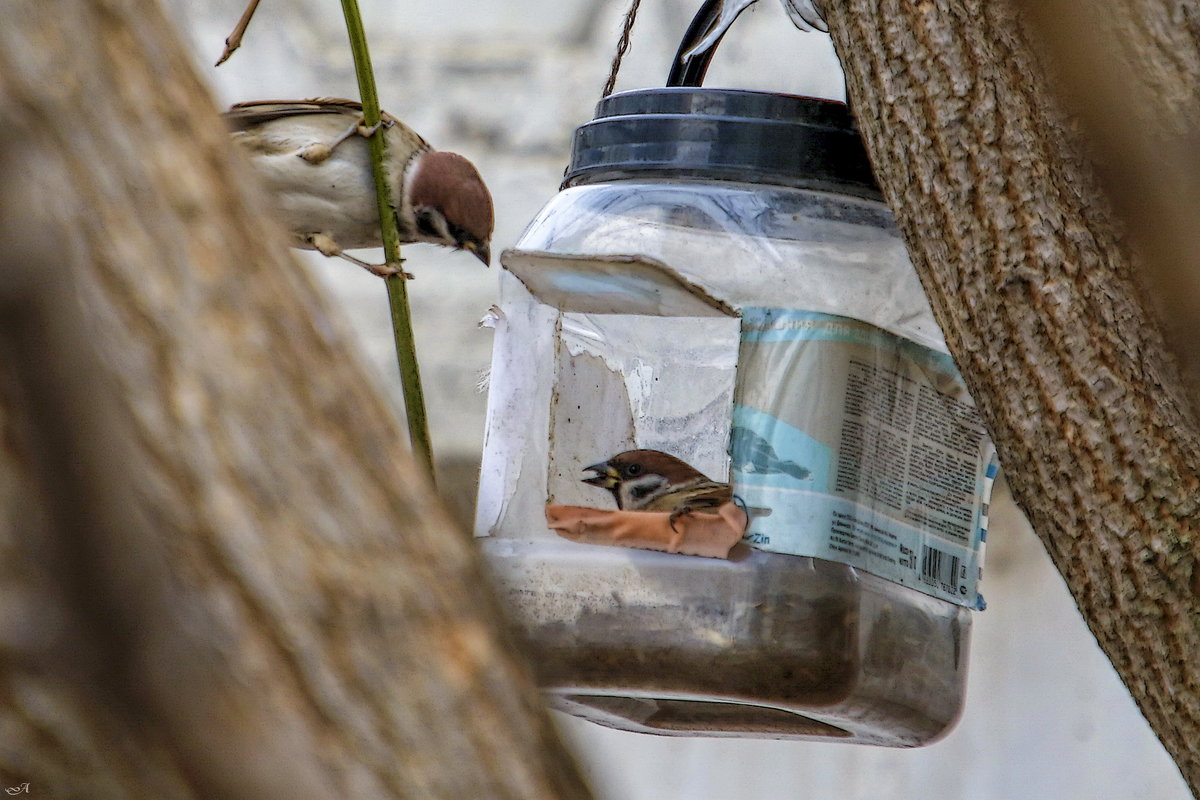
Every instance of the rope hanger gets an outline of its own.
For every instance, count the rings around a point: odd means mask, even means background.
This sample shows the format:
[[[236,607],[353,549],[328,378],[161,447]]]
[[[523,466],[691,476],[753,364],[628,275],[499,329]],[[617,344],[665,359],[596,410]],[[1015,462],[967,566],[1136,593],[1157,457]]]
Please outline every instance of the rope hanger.
[[[625,15],[622,31],[612,63],[607,81],[602,92],[602,98],[611,95],[614,89],[621,63],[630,43],[631,32],[642,0],[632,0],[632,4]]]

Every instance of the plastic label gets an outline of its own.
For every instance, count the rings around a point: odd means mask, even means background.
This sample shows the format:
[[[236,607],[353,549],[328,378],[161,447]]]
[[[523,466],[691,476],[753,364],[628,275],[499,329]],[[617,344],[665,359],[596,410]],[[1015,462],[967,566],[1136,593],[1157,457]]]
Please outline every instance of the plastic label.
[[[794,309],[744,308],[731,441],[731,476],[735,494],[747,507],[752,521],[743,540],[760,549],[840,562],[960,605],[983,608],[978,589],[991,488],[998,468],[994,448],[951,357],[855,319]]]

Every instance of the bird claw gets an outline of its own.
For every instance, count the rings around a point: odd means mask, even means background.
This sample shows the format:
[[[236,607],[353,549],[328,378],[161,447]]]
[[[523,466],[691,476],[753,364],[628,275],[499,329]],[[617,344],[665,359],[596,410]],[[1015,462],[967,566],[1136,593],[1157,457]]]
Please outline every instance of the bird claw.
[[[403,270],[400,266],[392,264],[374,264],[360,260],[343,252],[333,254],[361,267],[374,275],[385,279],[391,277],[399,275],[408,280],[415,280],[415,275]]]
[[[384,122],[381,120],[372,126],[366,126],[364,121],[361,117],[355,128],[355,132],[359,135],[365,138],[369,138],[384,127]]]
[[[336,255],[365,269],[375,275],[382,278],[387,278],[399,275],[408,280],[413,280],[416,276],[404,270],[397,264],[372,264],[348,255],[343,252],[336,253]]]
[[[681,533],[676,527],[676,521],[682,517],[693,513],[698,509],[686,503],[675,508],[670,514],[668,520],[671,530],[676,533]]]
[[[374,265],[370,264],[362,263],[364,267],[374,274],[380,277],[386,278],[399,275],[408,280],[415,280],[415,275],[403,270],[400,266],[391,264]]]
[[[330,157],[335,149],[345,141],[355,135],[369,138],[388,125],[382,119],[373,126],[366,126],[361,115],[356,122],[350,126],[328,143],[316,142],[308,145],[299,151],[298,155],[307,162],[314,165],[322,163]]]
[[[334,145],[317,142],[304,147],[298,154],[300,158],[311,164],[316,165],[321,163],[328,159],[332,154]]]
[[[405,279],[413,280],[415,276],[402,269],[399,264],[372,264],[345,253],[329,235],[321,233],[314,233],[303,237],[304,242],[327,257],[337,257],[359,266],[377,276],[387,278],[396,275],[402,275]]]
[[[671,511],[668,521],[672,530],[676,533],[682,533],[676,527],[675,523],[679,518],[699,512],[704,511],[715,512],[716,508],[716,504],[704,501],[686,500]]]

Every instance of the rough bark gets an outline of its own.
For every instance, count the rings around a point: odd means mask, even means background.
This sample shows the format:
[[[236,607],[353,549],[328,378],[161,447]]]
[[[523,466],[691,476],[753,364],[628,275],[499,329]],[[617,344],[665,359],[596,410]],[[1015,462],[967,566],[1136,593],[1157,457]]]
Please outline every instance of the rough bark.
[[[1076,128],[1053,98],[1028,36],[1008,4],[979,0],[829,0],[824,6],[877,175],[893,208],[948,342],[991,431],[1015,497],[1031,519],[1094,634],[1194,791],[1200,790],[1200,579],[1198,530],[1200,438],[1183,383],[1135,276],[1133,257]],[[1143,2],[1144,31],[1127,44],[1147,61],[1174,65],[1157,73],[1163,103],[1191,102],[1198,84],[1197,39],[1174,4]]]
[[[230,145],[216,110],[166,20],[150,0],[17,0],[6,5],[0,32],[0,238],[0,629],[0,779],[6,787],[29,782],[32,795],[59,798],[584,798],[588,793],[553,731],[529,673],[508,640],[468,538],[450,525],[405,450],[392,412],[366,378],[336,321],[288,251],[282,233],[261,219],[262,198]]]

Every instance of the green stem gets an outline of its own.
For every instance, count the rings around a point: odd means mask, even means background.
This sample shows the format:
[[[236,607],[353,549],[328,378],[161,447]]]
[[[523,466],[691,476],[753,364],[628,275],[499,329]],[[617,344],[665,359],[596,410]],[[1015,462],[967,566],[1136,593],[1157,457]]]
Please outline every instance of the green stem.
[[[417,459],[426,467],[431,480],[434,476],[432,451],[416,352],[405,276],[399,274],[385,278],[412,450]],[[342,4],[359,86],[365,127],[371,128],[380,122],[381,114],[376,86],[365,34],[356,0],[342,0]],[[368,141],[377,198],[386,264],[401,265],[399,237],[385,169],[385,137],[381,128]]]

